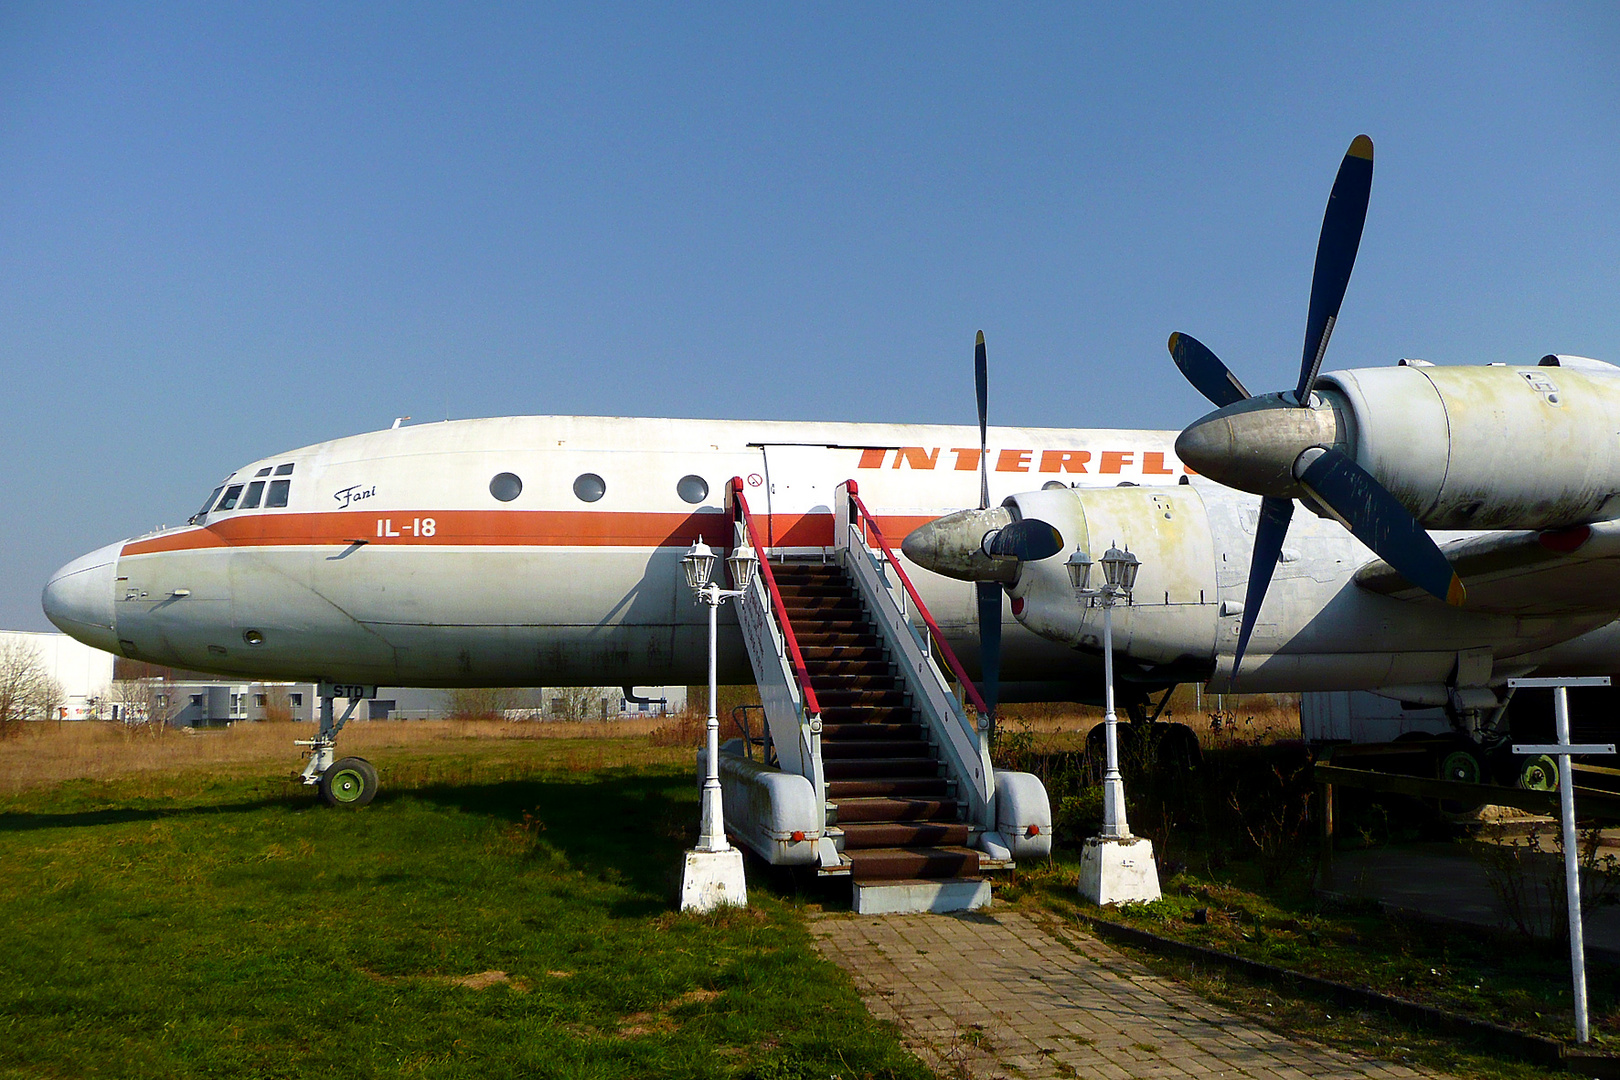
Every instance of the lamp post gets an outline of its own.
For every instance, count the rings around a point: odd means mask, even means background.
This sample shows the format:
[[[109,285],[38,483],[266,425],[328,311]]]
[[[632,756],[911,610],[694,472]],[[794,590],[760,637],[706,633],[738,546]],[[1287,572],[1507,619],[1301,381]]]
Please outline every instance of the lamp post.
[[[1083,855],[1079,892],[1097,904],[1143,902],[1157,899],[1161,895],[1150,841],[1131,836],[1127,819],[1122,777],[1119,770],[1113,662],[1112,609],[1122,601],[1129,605],[1141,562],[1130,550],[1111,546],[1100,560],[1105,581],[1097,588],[1090,587],[1090,576],[1095,563],[1082,548],[1073,552],[1065,565],[1078,602],[1102,608],[1105,697],[1105,768],[1103,782],[1103,833],[1087,840]]]
[[[708,605],[708,712],[706,730],[706,771],[701,793],[700,834],[696,848],[686,853],[680,909],[706,911],[722,905],[746,905],[746,890],[740,851],[730,846],[725,836],[719,772],[719,725],[717,711],[717,642],[718,610],[725,600],[744,596],[751,583],[759,561],[751,546],[737,547],[726,561],[736,588],[725,591],[712,578],[718,556],[700,537],[681,559],[686,582],[698,601]]]

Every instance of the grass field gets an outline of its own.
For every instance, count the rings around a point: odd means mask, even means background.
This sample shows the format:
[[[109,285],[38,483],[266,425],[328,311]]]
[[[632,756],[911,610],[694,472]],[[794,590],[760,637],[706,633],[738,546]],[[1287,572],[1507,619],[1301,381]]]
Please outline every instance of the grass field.
[[[376,803],[360,811],[329,811],[286,778],[297,766],[294,725],[247,725],[225,732],[135,740],[102,725],[43,726],[0,746],[0,902],[6,941],[0,952],[0,1076],[559,1076],[926,1077],[889,1028],[872,1021],[843,973],[814,953],[797,902],[756,887],[748,909],[699,918],[671,912],[671,875],[694,838],[697,810],[691,751],[639,732],[569,731],[557,725],[490,725],[490,732],[452,725],[371,723],[351,726],[342,750],[371,757],[384,777]]]

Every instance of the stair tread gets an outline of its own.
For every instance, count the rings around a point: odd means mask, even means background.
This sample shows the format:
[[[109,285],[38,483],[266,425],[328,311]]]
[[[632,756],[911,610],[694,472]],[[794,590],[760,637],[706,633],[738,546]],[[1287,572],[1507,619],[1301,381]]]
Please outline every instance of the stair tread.
[[[840,827],[868,822],[889,822],[913,820],[955,820],[959,807],[955,800],[882,796],[840,798],[836,803],[836,817]]]

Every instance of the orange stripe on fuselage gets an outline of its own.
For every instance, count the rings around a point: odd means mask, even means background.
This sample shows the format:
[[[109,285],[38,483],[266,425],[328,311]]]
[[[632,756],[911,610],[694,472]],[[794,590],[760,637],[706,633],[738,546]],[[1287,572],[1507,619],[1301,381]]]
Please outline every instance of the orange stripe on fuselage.
[[[125,556],[226,547],[343,546],[362,540],[368,544],[451,547],[480,546],[586,547],[687,547],[696,539],[727,547],[731,538],[731,517],[722,513],[639,513],[596,511],[451,511],[395,513],[355,512],[250,514],[225,519],[209,525],[127,543],[121,553]],[[832,544],[833,518],[831,514],[782,514],[755,518],[761,535],[773,536],[776,547],[826,547]],[[892,544],[933,517],[880,517],[879,524]],[[425,535],[427,521],[432,521],[431,535]]]

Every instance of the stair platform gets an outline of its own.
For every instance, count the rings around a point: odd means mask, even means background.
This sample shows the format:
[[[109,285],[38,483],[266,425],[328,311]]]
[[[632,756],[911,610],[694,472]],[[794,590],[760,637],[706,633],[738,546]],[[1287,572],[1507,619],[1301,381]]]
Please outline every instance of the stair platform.
[[[987,906],[991,899],[990,883],[982,878],[945,878],[941,879],[904,879],[857,881],[853,882],[853,909],[856,914],[870,915],[922,913],[943,913],[974,910]]]

